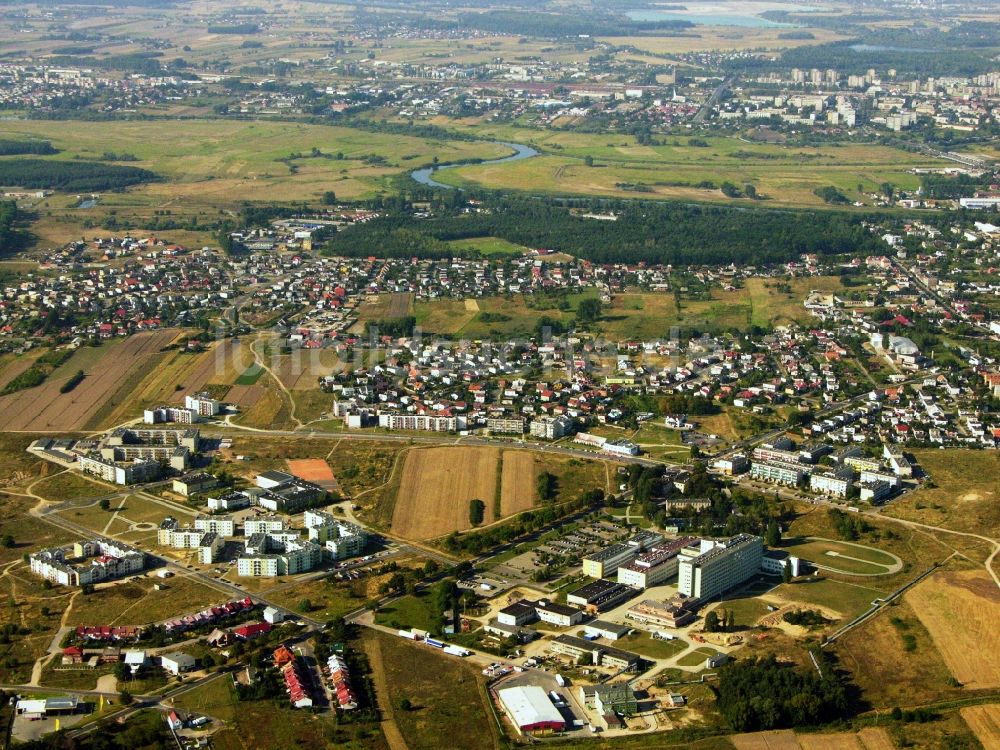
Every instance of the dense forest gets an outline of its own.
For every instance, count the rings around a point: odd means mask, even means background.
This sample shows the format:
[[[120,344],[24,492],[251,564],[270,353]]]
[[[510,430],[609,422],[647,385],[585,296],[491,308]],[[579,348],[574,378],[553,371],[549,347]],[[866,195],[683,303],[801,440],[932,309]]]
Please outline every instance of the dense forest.
[[[644,262],[664,264],[762,264],[784,262],[804,254],[881,253],[880,240],[864,229],[861,218],[833,213],[754,210],[674,204],[622,203],[617,221],[601,221],[579,217],[552,201],[502,198],[489,205],[490,210],[474,215],[446,215],[420,221],[401,211],[336,233],[324,249],[327,255],[438,258],[452,255],[448,241],[493,236],[529,247],[565,252],[593,262]]]
[[[0,156],[23,155],[31,154],[38,155],[50,155],[58,153],[49,141],[28,140],[0,139]]]
[[[0,184],[31,189],[56,189],[70,191],[96,191],[121,189],[132,185],[156,180],[157,176],[152,172],[138,167],[109,165],[95,162],[30,159],[0,160]]]

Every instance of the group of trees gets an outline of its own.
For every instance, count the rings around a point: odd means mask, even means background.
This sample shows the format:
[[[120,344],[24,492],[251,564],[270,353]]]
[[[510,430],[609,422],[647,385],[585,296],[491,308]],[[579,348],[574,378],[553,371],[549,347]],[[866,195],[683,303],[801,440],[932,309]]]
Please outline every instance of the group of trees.
[[[872,527],[862,518],[856,515],[849,514],[834,508],[828,509],[828,515],[833,528],[841,539],[849,541],[855,541],[865,534],[871,531]]]
[[[158,176],[149,170],[136,167],[104,164],[99,162],[27,159],[0,160],[0,184],[18,186],[29,189],[56,189],[68,191],[100,191],[121,189],[133,185],[156,180]]]
[[[826,662],[822,678],[813,670],[806,670],[780,664],[771,656],[764,659],[751,659],[732,662],[720,669],[717,691],[717,706],[727,721],[736,731],[745,732],[784,727],[817,725],[843,717],[848,711],[848,699],[846,691],[830,664]],[[821,664],[827,661],[823,651],[815,654]]]
[[[516,244],[567,252],[594,262],[641,262],[678,265],[725,263],[763,264],[784,262],[804,254],[879,253],[878,239],[865,230],[862,217],[831,212],[803,212],[776,210],[745,211],[736,208],[625,202],[605,206],[618,214],[617,222],[600,222],[577,216],[555,199],[526,200],[515,197],[487,198],[487,210],[471,216],[450,211],[431,219],[417,219],[403,211],[394,211],[374,221],[356,225],[334,235],[325,248],[327,255],[444,258],[454,254],[448,241],[495,235]]]
[[[31,140],[0,139],[0,156],[25,155],[31,154],[36,155],[50,155],[58,153],[49,141]]]
[[[473,499],[469,501],[469,521],[472,526],[478,526],[483,523],[485,515],[485,503],[479,499]]]

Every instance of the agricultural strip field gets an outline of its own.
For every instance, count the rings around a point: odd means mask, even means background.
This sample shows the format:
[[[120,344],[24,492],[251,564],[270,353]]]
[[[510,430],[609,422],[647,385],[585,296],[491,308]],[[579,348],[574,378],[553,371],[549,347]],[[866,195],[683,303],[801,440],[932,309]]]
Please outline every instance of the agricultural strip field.
[[[856,733],[824,733],[810,734],[796,733],[789,730],[778,730],[733,736],[729,738],[736,750],[892,750],[895,746],[887,730],[883,728],[869,727]]]
[[[961,716],[973,731],[984,748],[1000,748],[1000,704],[983,705],[965,707],[960,710]]]
[[[127,400],[135,383],[163,361],[164,355],[160,350],[177,337],[177,330],[166,329],[153,332],[137,334],[121,341],[109,342],[96,350],[86,347],[79,350],[40,386],[0,397],[0,430],[80,430],[100,420],[100,412],[113,408]],[[87,377],[69,393],[59,393],[60,386],[79,369],[83,369]]]
[[[1000,684],[1000,628],[996,627],[1000,619],[1000,591],[984,570],[966,571],[942,570],[908,591],[904,598],[912,605],[920,620],[929,632],[939,652],[956,680],[970,688],[977,689],[997,688]]]
[[[485,503],[485,524],[495,521],[492,504],[496,490],[497,464],[502,454],[498,448],[436,447],[409,451],[406,457],[391,526],[393,532],[404,537],[421,540],[433,539],[457,530],[462,531],[472,527],[469,517],[469,501],[478,498]]]
[[[536,480],[543,463],[534,453],[522,451],[504,451],[502,458],[501,483],[501,497],[500,508],[502,518],[530,509],[533,505],[537,494]]]
[[[934,168],[944,164],[933,158],[876,145],[803,147],[747,142],[736,138],[710,137],[703,140],[705,147],[678,140],[663,146],[640,145],[627,136],[573,134],[562,137],[548,137],[545,132],[522,131],[520,137],[545,150],[540,157],[504,163],[471,165],[443,171],[435,178],[444,183],[460,187],[485,186],[492,188],[536,193],[637,197],[645,199],[676,199],[733,203],[717,187],[727,181],[739,185],[752,184],[769,205],[823,208],[827,206],[813,191],[820,187],[835,186],[853,201],[871,202],[865,193],[876,190],[881,183],[890,182],[910,191],[919,187],[919,178],[908,171],[916,167]],[[586,166],[586,157],[594,159],[594,166]]]

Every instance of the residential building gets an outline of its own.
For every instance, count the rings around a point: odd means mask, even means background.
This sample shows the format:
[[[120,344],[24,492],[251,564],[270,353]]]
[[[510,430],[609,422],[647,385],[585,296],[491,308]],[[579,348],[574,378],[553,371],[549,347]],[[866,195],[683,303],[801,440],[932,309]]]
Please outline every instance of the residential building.
[[[83,586],[135,574],[142,571],[145,566],[145,553],[123,542],[102,537],[65,546],[39,550],[28,557],[32,573],[58,584],[68,586]]]
[[[539,417],[531,421],[529,428],[531,436],[543,439],[554,440],[564,437],[572,431],[573,425],[573,420],[569,417],[565,415],[559,415],[554,417],[546,416]]]

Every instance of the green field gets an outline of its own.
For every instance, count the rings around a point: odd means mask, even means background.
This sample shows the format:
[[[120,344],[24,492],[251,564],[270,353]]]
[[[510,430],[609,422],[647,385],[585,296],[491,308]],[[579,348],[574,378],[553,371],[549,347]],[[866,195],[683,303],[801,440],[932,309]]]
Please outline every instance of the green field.
[[[380,188],[387,188],[391,177],[431,162],[435,156],[443,162],[472,158],[494,158],[510,152],[506,147],[486,142],[448,141],[372,132],[349,128],[286,122],[243,122],[203,119],[183,121],[120,121],[116,122],[8,121],[0,124],[0,137],[14,139],[37,138],[50,140],[62,152],[50,159],[97,158],[106,152],[134,154],[138,160],[130,165],[149,169],[166,179],[162,182],[143,186],[121,194],[106,193],[96,208],[73,212],[83,217],[109,209],[140,210],[144,207],[168,208],[179,214],[208,206],[232,207],[242,200],[273,202],[315,200],[331,189],[343,200],[372,196]],[[312,156],[313,148],[319,149],[320,156]],[[296,153],[302,157],[287,160]]]
[[[439,300],[418,302],[413,306],[418,325],[428,334],[455,335],[470,339],[483,339],[492,337],[525,336],[534,334],[539,319],[544,316],[563,324],[567,324],[574,319],[575,310],[581,300],[597,296],[596,290],[589,290],[564,296],[566,304],[562,309],[555,298],[530,297],[521,294],[510,297],[487,297],[467,302],[462,300]]]
[[[682,640],[662,640],[652,638],[649,633],[642,631],[636,631],[614,642],[614,646],[639,654],[650,659],[667,659],[685,650],[687,646]]]
[[[521,255],[527,252],[528,248],[497,237],[480,237],[457,240],[447,242],[455,251],[474,251],[486,257],[513,255]]]
[[[550,130],[545,131],[482,126],[474,130],[532,145],[544,151],[540,157],[501,164],[465,166],[442,172],[436,179],[446,184],[549,193],[731,202],[718,188],[727,180],[740,188],[752,183],[763,200],[743,203],[826,207],[813,191],[817,188],[834,185],[851,199],[869,203],[870,199],[857,191],[860,184],[866,192],[875,191],[887,181],[903,189],[917,189],[920,178],[907,172],[914,167],[939,166],[944,162],[878,145],[857,144],[810,146],[755,143],[728,136],[705,137],[705,147],[692,146],[687,138],[669,139],[668,145],[639,145],[632,136],[617,134],[591,134]],[[584,164],[587,157],[594,159],[594,167]],[[623,186],[643,186],[641,191]],[[700,186],[709,181],[715,188]]]

